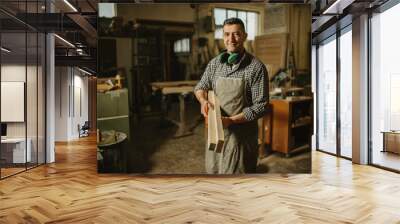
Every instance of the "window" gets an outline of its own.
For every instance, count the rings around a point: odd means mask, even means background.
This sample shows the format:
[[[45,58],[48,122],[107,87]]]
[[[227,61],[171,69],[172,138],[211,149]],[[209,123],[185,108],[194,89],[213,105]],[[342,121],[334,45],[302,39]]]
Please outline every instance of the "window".
[[[214,11],[215,27],[216,25],[215,35],[215,39],[222,39],[223,37],[223,22],[228,18],[236,17],[242,20],[245,26],[245,29],[248,34],[248,40],[254,40],[255,37],[258,33],[258,13],[249,11],[236,10],[230,9],[215,8]]]
[[[389,116],[390,122],[390,130],[400,130],[400,102],[398,98],[400,94],[400,73],[395,73],[397,74],[391,74],[390,79],[390,118]]]
[[[316,97],[317,113],[316,123],[317,127],[316,142],[316,149],[349,159],[352,158],[352,65],[352,25],[350,24],[339,31],[339,35],[333,35],[327,39],[319,43],[316,52],[315,58],[312,63],[316,63],[314,70],[318,72],[314,78],[316,81]]]
[[[10,176],[45,163],[46,154],[45,143],[46,138],[45,131],[46,125],[45,108],[46,53],[46,35],[40,31],[33,28],[21,25],[15,25],[11,26],[3,26],[0,30],[0,67],[1,99],[0,110],[1,118],[0,123],[7,126],[7,133],[2,133],[2,141],[0,145],[0,179]],[[25,2],[19,1],[18,6],[22,8],[21,15],[23,17],[25,12],[35,14],[43,12],[41,6],[45,5],[45,1]],[[9,17],[6,13],[0,11],[0,18],[8,21],[13,24],[19,24],[13,17]],[[8,96],[13,96],[14,102],[9,102],[3,99]],[[15,110],[11,112],[9,106],[14,106]]]
[[[340,151],[341,155],[350,158],[352,157],[352,35],[351,26],[349,26],[349,30],[341,35],[339,40],[340,42],[340,83],[339,81],[340,89]]]
[[[372,163],[376,165],[382,166],[397,170],[400,170],[400,156],[390,150],[385,145],[391,143],[397,144],[395,138],[388,141],[384,141],[383,132],[400,131],[400,102],[399,98],[400,92],[400,71],[398,55],[400,50],[400,46],[398,43],[400,36],[400,31],[396,28],[400,19],[400,3],[391,8],[381,13],[374,14],[371,20],[371,65],[372,69],[371,74],[371,96],[370,100],[371,108],[370,114],[371,118],[371,123],[372,157]]]
[[[177,53],[189,53],[190,51],[190,39],[188,38],[184,38],[179,40],[178,40],[174,42],[174,52]]]
[[[336,36],[334,36],[323,43],[321,43],[318,49],[318,85],[317,89],[318,97],[318,145],[318,149],[335,154],[336,154],[336,147],[337,141],[336,135],[337,131],[336,126],[336,98],[337,94],[336,87],[337,80],[336,79]]]
[[[101,3],[97,6],[99,6],[99,17],[101,17],[112,18],[116,16],[116,5],[113,3]]]

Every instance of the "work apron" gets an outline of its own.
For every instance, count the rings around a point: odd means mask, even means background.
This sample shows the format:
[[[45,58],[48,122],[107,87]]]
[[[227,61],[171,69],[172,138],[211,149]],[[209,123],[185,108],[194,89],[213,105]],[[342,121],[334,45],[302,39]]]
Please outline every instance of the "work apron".
[[[206,159],[205,157],[206,172],[210,174],[232,174],[255,173],[257,164],[257,146],[258,129],[256,120],[240,124],[231,124],[228,128],[224,128],[224,144],[220,153],[206,149]],[[235,78],[217,77],[214,91],[220,102],[222,116],[231,116],[239,114],[248,104],[245,97],[246,89],[245,91],[246,84],[244,78]]]

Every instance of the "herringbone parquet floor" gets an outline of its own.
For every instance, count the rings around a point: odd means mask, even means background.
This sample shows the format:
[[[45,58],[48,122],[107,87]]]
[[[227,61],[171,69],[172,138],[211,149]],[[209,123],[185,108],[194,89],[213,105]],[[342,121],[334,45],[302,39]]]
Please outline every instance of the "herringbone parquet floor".
[[[351,162],[318,152],[313,152],[313,175],[270,175],[231,177],[199,177],[193,176],[179,177],[175,176],[153,177],[121,175],[99,175],[96,171],[96,151],[94,138],[87,138],[83,141],[57,145],[57,163],[43,166],[4,180],[0,181],[0,223],[172,223],[308,223],[368,223],[375,224],[400,223],[400,175],[368,166],[351,165]]]

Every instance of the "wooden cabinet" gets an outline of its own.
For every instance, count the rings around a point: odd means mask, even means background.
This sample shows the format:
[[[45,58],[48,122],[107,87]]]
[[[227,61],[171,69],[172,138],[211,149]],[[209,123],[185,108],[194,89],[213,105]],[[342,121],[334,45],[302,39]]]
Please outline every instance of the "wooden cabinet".
[[[265,139],[265,143],[270,145],[272,150],[283,153],[288,156],[293,152],[310,149],[311,147],[311,138],[313,130],[313,101],[311,97],[288,97],[288,99],[273,99],[270,101],[271,107],[271,112],[264,117],[266,134]]]
[[[398,154],[400,154],[400,132],[398,131],[389,131],[385,132],[381,132],[383,133],[383,148],[382,152],[390,152]]]

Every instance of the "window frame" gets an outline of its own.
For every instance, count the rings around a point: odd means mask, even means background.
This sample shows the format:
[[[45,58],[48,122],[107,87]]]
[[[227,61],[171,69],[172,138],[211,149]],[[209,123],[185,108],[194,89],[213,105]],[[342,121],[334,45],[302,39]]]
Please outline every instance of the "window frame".
[[[353,159],[346,156],[343,156],[341,152],[341,121],[340,114],[341,110],[340,106],[341,102],[340,95],[341,95],[340,84],[341,79],[340,78],[341,74],[340,61],[341,57],[340,50],[340,41],[341,36],[348,32],[352,32],[352,23],[350,23],[345,26],[339,29],[334,33],[321,40],[316,43],[316,88],[318,92],[320,82],[319,65],[319,48],[321,44],[325,44],[331,41],[336,41],[336,96],[336,152],[332,153],[319,148],[319,127],[318,129],[319,123],[319,97],[317,93],[316,96],[316,128],[316,151],[325,153],[341,158],[346,159],[351,161]]]
[[[254,13],[256,16],[256,22],[258,26],[259,24],[260,16],[260,12],[252,10],[245,10],[233,8],[226,8],[216,7],[214,8],[213,9],[213,25],[215,26],[214,35],[214,39],[217,40],[221,40],[223,39],[223,35],[220,37],[216,35],[217,31],[218,30],[223,28],[223,24],[218,24],[216,23],[215,10],[224,10],[225,12],[225,16],[224,20],[231,17],[228,17],[228,11],[235,11],[236,15],[237,16],[234,17],[239,18],[239,12],[244,12],[246,16],[246,20],[245,21],[241,20],[244,22],[246,32],[248,32],[249,23],[248,18],[249,20],[249,13]],[[254,37],[253,39],[250,39],[248,35],[248,40],[254,40],[256,36],[257,36],[259,32],[259,28],[257,27],[256,26]]]
[[[398,4],[400,4],[398,0],[389,0],[383,4],[373,10],[368,12],[368,29],[367,33],[368,43],[368,98],[368,140],[368,165],[400,174],[400,170],[392,168],[388,166],[374,162],[374,157],[373,152],[374,154],[373,127],[373,109],[372,111],[373,105],[373,85],[372,83],[374,74],[373,73],[373,28],[372,21],[377,14],[381,14],[390,9]]]
[[[190,54],[192,50],[191,43],[192,45],[192,41],[190,37],[184,37],[179,39],[178,39],[174,41],[174,48],[173,50],[175,54],[179,55]],[[188,48],[190,49],[186,50],[187,49],[183,50],[183,48],[184,44],[183,44],[186,39],[188,42]],[[181,48],[181,50],[177,51],[175,48],[175,44],[176,44],[179,43]]]

